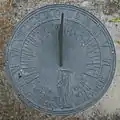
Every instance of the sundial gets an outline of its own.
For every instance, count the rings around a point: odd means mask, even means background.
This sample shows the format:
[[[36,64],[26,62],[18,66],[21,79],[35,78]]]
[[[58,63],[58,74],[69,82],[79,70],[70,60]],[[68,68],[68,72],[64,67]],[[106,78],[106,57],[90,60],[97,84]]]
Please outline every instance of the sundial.
[[[103,24],[93,15],[87,11],[82,8],[79,8],[71,5],[59,4],[52,5],[48,5],[37,9],[27,15],[24,19],[19,22],[14,31],[11,39],[6,47],[5,54],[5,71],[7,76],[11,82],[11,84],[19,97],[25,104],[29,106],[45,112],[50,114],[61,115],[67,115],[75,113],[80,112],[95,104],[104,94],[107,90],[111,83],[115,72],[116,60],[116,55],[114,45],[111,37],[109,33]]]

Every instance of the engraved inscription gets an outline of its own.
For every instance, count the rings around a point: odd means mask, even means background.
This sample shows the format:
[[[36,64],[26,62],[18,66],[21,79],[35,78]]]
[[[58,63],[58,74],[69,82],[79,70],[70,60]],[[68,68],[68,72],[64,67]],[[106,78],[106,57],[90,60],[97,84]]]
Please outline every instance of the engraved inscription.
[[[86,101],[89,99],[91,99],[97,94],[96,90],[95,92],[93,88],[88,85],[90,84],[87,84],[87,79],[90,80],[90,77],[89,79],[90,76],[88,76],[84,74],[83,73],[84,76],[79,77],[81,78],[77,84],[77,86],[76,84],[73,88],[72,86],[72,91],[73,95],[72,95],[75,106],[80,105],[78,104]],[[95,79],[97,79],[96,77]]]
[[[58,96],[57,98],[55,94],[50,88],[39,85],[38,87],[38,83],[33,89],[34,97],[34,99],[37,98],[37,103],[46,109],[54,110],[55,108],[59,108],[58,103]]]
[[[81,97],[83,102],[87,100],[88,98],[88,96],[86,92],[83,88],[80,88],[78,91],[75,86],[74,90],[74,94],[76,98],[80,98]],[[80,103],[76,103],[80,101],[77,101],[75,104],[77,105],[78,104]],[[77,87],[78,87],[78,86],[77,85]]]
[[[96,93],[97,95],[97,92],[95,91],[90,87],[86,84],[85,83],[84,90],[85,90],[87,95],[89,99],[93,98]]]
[[[59,9],[53,9],[55,10],[51,10],[50,13],[53,18],[59,18],[61,13]]]
[[[99,95],[99,91],[100,93],[102,89],[106,83],[106,82],[102,75],[98,76],[98,80],[97,78],[96,81],[94,91],[96,91]]]
[[[70,26],[68,26],[65,30],[65,32],[69,38],[70,37],[73,36],[71,37],[75,36],[74,37],[77,35],[77,31]]]
[[[76,12],[75,19],[79,20],[80,23],[83,23],[84,21],[84,15],[82,13],[78,12]]]
[[[11,48],[14,49],[15,48],[21,50],[21,47],[23,43],[23,40],[19,39],[15,39],[15,41],[11,44]]]
[[[83,87],[84,87],[84,85],[82,86],[81,82],[80,84],[79,82],[77,85],[72,88],[72,92],[73,96],[72,95],[73,99],[74,101],[75,99],[74,103],[75,101],[74,105],[76,105],[74,106],[79,105],[80,102],[85,102],[88,98],[88,96],[86,92]]]
[[[101,65],[101,63],[100,58],[101,60],[100,53],[100,49],[96,41],[95,40],[94,38],[87,46],[88,63],[87,61],[86,65],[86,70],[84,74],[88,76],[96,78],[100,73]]]

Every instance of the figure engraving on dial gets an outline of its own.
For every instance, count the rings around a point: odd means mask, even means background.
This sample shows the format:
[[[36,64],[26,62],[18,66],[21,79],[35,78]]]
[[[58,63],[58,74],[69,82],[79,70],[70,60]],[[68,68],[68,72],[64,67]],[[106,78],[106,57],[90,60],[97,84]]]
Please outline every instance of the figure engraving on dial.
[[[71,100],[70,95],[71,90],[70,86],[72,79],[73,73],[71,71],[67,70],[66,70],[62,69],[64,70],[59,70],[58,72],[58,76],[57,89],[58,95],[60,99],[61,107],[63,108],[67,108],[71,107],[71,105],[70,98]]]

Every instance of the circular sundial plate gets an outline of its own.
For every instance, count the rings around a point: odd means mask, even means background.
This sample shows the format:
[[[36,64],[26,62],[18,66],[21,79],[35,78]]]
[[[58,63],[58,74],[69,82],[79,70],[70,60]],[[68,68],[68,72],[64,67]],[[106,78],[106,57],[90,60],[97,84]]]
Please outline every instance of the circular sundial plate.
[[[19,23],[15,29],[14,33],[11,40],[6,48],[5,59],[5,70],[10,79],[13,86],[22,101],[26,104],[34,107],[38,109],[51,114],[62,115],[66,115],[79,112],[91,106],[97,102],[104,94],[107,90],[110,85],[114,75],[116,63],[116,57],[114,45],[112,40],[107,30],[103,24],[94,16],[90,13],[83,9],[74,6],[68,5],[49,5],[38,9],[32,12],[27,16]],[[62,12],[64,15],[64,19],[63,42],[63,67],[59,67],[58,60],[59,57],[58,52],[58,34],[60,21]]]

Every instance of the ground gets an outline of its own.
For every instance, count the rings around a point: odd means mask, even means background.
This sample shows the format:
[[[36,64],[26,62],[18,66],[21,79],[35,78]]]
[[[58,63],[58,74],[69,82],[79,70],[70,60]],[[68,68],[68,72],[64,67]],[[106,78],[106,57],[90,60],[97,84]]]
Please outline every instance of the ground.
[[[103,117],[105,118],[108,114],[112,115],[114,113],[119,113],[120,107],[120,96],[119,92],[120,88],[120,39],[120,21],[118,22],[111,22],[109,21],[113,18],[120,17],[120,1],[118,0],[65,0],[7,0],[0,0],[0,53],[0,66],[1,70],[0,75],[0,120],[34,120],[32,119],[39,120],[85,120],[84,116],[88,118],[91,116],[97,120],[97,116],[99,117]],[[37,8],[48,4],[52,4],[53,3],[60,3],[71,4],[80,7],[84,7],[84,8],[92,13],[102,21],[105,25],[110,33],[113,39],[116,48],[117,60],[116,72],[112,83],[107,92],[102,98],[102,99],[98,101],[96,105],[93,106],[87,110],[82,113],[79,113],[73,116],[58,117],[49,115],[46,115],[42,113],[27,107],[21,103],[15,94],[13,90],[5,78],[2,66],[4,65],[2,57],[3,45],[10,37],[13,29],[16,24],[28,13],[33,10]],[[115,117],[117,118],[112,118],[112,120],[120,120],[119,114],[111,117]],[[94,119],[90,118],[92,119],[90,120],[96,120]],[[100,119],[104,120],[103,118]]]

